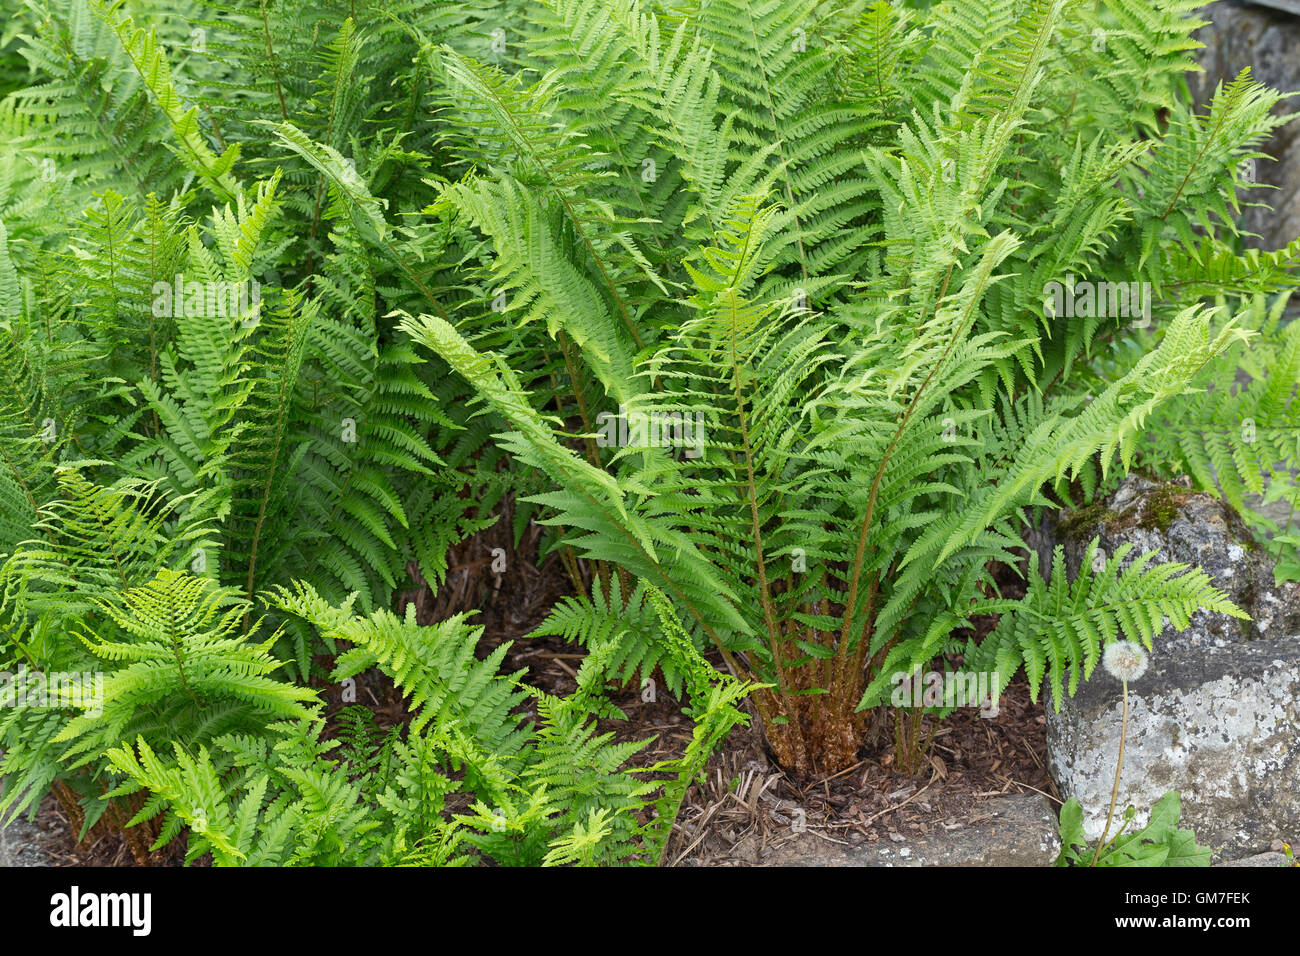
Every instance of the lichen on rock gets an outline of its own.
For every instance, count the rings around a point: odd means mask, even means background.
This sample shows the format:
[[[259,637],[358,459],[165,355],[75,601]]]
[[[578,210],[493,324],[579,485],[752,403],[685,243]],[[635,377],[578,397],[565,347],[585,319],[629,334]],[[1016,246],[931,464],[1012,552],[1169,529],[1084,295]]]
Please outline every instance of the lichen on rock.
[[[1131,709],[1119,803],[1139,808],[1138,825],[1145,823],[1145,811],[1169,789],[1181,791],[1185,823],[1224,860],[1264,851],[1277,836],[1300,837],[1300,597],[1292,586],[1275,586],[1270,562],[1234,511],[1212,496],[1129,476],[1110,498],[1058,522],[1055,539],[1063,545],[1069,575],[1075,576],[1093,535],[1108,555],[1126,542],[1136,545],[1127,562],[1152,549],[1158,561],[1177,561],[1198,566],[1254,620],[1239,622],[1223,614],[1196,613],[1185,633],[1168,628],[1154,639],[1149,672],[1129,686]],[[1085,832],[1095,839],[1102,829],[1117,761],[1121,712],[1121,684],[1098,670],[1058,712],[1047,708],[1049,769],[1064,797],[1076,796],[1085,810]]]

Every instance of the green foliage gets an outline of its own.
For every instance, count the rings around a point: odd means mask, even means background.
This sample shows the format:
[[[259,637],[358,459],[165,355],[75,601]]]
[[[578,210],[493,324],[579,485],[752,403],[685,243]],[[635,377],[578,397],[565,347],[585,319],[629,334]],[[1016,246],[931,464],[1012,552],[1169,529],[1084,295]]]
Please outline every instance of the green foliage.
[[[1108,842],[1096,859],[1095,865],[1102,867],[1208,867],[1211,861],[1211,849],[1196,844],[1192,831],[1177,829],[1181,808],[1180,795],[1175,791],[1165,794],[1152,808],[1147,826],[1130,833],[1125,833],[1137,813],[1132,805],[1125,810],[1123,826],[1118,834]],[[1057,867],[1093,865],[1094,855],[1084,834],[1082,809],[1076,799],[1072,798],[1062,806],[1060,822],[1061,852],[1056,861]]]
[[[218,865],[455,865],[483,856],[509,866],[656,862],[676,813],[641,822],[643,811],[676,805],[702,763],[700,745],[681,758],[639,772],[623,765],[649,741],[614,743],[610,732],[596,733],[588,686],[569,698],[552,697],[496,672],[504,647],[481,662],[471,653],[482,632],[457,617],[428,628],[381,611],[369,619],[350,614],[351,599],[341,607],[327,604],[308,586],[278,592],[272,603],[353,644],[330,677],[339,682],[374,663],[404,691],[415,717],[404,729],[378,733],[367,711],[349,711],[335,740],[322,740],[317,717],[266,722],[255,735],[226,731],[208,746],[172,741],[172,754],[163,753],[141,735],[105,752],[113,769],[125,777],[113,796],[147,790],[150,795],[133,823],[166,814],[160,844],[183,827],[190,829],[189,859],[210,853]],[[695,685],[697,740],[713,742],[744,717],[733,707],[744,686],[714,678]],[[536,700],[539,722],[536,729],[510,710],[528,694]],[[695,672],[709,673],[696,657]]]
[[[431,316],[404,320],[403,327],[460,371],[516,430],[499,439],[524,463],[554,478],[557,490],[538,496],[586,556],[617,564],[678,600],[729,660],[744,654],[743,676],[778,688],[756,698],[779,753],[803,770],[852,756],[844,735],[829,759],[799,738],[820,732],[801,709],[811,693],[829,693],[851,729],[855,704],[876,704],[897,670],[909,673],[944,651],[952,634],[977,614],[995,610],[1005,616],[995,643],[1002,687],[1024,660],[1037,687],[1043,651],[1027,639],[1004,640],[1019,613],[1033,620],[1043,613],[1037,593],[981,607],[990,561],[1012,562],[1023,508],[1047,502],[1041,490],[1079,473],[1095,455],[1127,465],[1144,419],[1163,402],[1182,394],[1192,374],[1231,340],[1230,330],[1210,336],[1206,315],[1190,308],[1174,318],[1161,345],[1084,409],[1003,403],[990,414],[962,401],[957,391],[1015,347],[994,333],[971,334],[975,307],[999,259],[1015,245],[1007,236],[988,251],[947,307],[919,337],[881,325],[852,351],[834,348],[853,315],[786,313],[746,297],[771,220],[751,201],[732,210],[728,245],[705,252],[710,273],[695,269],[697,318],[684,325],[646,365],[645,379],[665,383],[628,406],[628,414],[685,414],[687,421],[708,422],[709,440],[702,456],[676,458],[662,449],[627,449],[618,460],[617,484],[564,446],[530,405],[508,369],[476,351],[449,325]],[[1181,623],[1199,602],[1228,606],[1201,577],[1169,582],[1181,567],[1138,568],[1124,578],[1122,602],[1086,579],[1077,592],[1085,617],[1113,639],[1120,627],[1166,615]],[[1063,633],[1050,652],[1078,660],[1088,628]],[[560,608],[550,628],[572,634],[572,606]],[[995,437],[982,441],[973,434],[987,427]]]
[[[481,632],[458,614],[429,628],[390,612],[403,589],[445,582],[451,547],[492,524],[504,495],[532,490],[526,475],[509,481],[457,383],[422,361],[386,314],[395,308],[475,310],[478,241],[432,212],[453,184],[470,191],[452,108],[493,121],[510,149],[509,125],[545,98],[517,100],[518,81],[472,61],[491,52],[475,28],[486,7],[432,3],[220,4],[31,0],[0,38],[0,510],[0,667],[100,674],[104,697],[94,713],[63,697],[0,710],[4,813],[32,812],[50,788],[75,805],[83,833],[106,819],[160,848],[189,829],[188,858],[230,863],[457,863],[488,857],[510,863],[595,863],[658,857],[673,819],[646,822],[637,814],[689,776],[674,762],[643,778],[626,769],[639,745],[614,742],[593,716],[620,716],[600,695],[609,647],[584,664],[584,688],[571,699],[552,698],[498,672],[506,646],[477,661]],[[582,191],[600,177],[583,168],[587,151],[562,130],[560,149],[534,158],[575,214],[546,228],[583,230],[621,278],[631,269],[652,282],[643,254]],[[312,677],[341,681],[382,670],[408,695],[412,720],[377,739],[353,711],[338,742],[328,739]],[[650,629],[639,658],[664,667],[678,692],[700,695],[701,740],[736,722],[743,688],[718,697],[711,682],[682,683],[688,643],[670,652]],[[540,717],[535,730],[518,713],[528,699]],[[572,339],[585,350],[594,346],[577,325]],[[542,295],[568,296],[567,279]]]
[[[1188,474],[1197,489],[1216,494],[1242,516],[1276,559],[1275,572],[1278,582],[1300,580],[1300,553],[1294,517],[1300,490],[1296,477],[1300,462],[1300,403],[1295,400],[1300,381],[1300,324],[1284,321],[1290,291],[1271,298],[1260,292],[1246,299],[1241,321],[1250,338],[1207,364],[1196,379],[1197,393],[1162,410],[1149,425],[1136,458],[1140,467],[1158,477],[1169,479]],[[1142,347],[1142,336],[1114,355],[1113,364],[1122,367]],[[1267,506],[1280,501],[1285,521],[1269,516]]]
[[[982,641],[968,643],[964,664],[972,670],[999,674],[999,695],[1023,661],[1035,701],[1045,678],[1049,683],[1057,711],[1066,689],[1072,697],[1081,679],[1089,678],[1100,659],[1102,647],[1126,635],[1128,640],[1139,639],[1151,650],[1152,640],[1168,623],[1178,630],[1186,629],[1194,612],[1202,609],[1244,619],[1246,615],[1223,597],[1203,572],[1179,563],[1166,563],[1147,568],[1155,552],[1148,552],[1128,561],[1133,545],[1122,545],[1097,567],[1097,538],[1092,539],[1080,563],[1092,572],[1068,581],[1063,546],[1056,546],[1049,584],[1037,572],[1037,554],[1031,554],[1026,596],[1018,602],[988,602],[973,613],[1002,614],[996,627]]]
[[[1087,490],[1129,467],[1154,418],[1196,390],[1203,370],[1243,337],[1233,303],[1251,290],[1294,284],[1286,256],[1233,255],[1239,167],[1280,121],[1269,112],[1279,97],[1242,74],[1198,112],[1180,85],[1195,45],[1189,3],[1109,3],[1095,9],[1048,0],[1025,3],[949,3],[911,12],[882,4],[819,15],[812,4],[730,2],[660,8],[650,3],[543,3],[515,73],[445,49],[455,152],[468,168],[429,210],[468,232],[500,301],[495,335],[491,317],[407,311],[400,327],[459,373],[506,426],[498,444],[553,486],[531,497],[576,552],[655,585],[735,672],[775,688],[754,698],[781,762],[805,772],[833,772],[856,760],[865,709],[879,705],[896,669],[909,674],[953,649],[998,667],[1000,684],[1025,664],[1035,689],[1048,671],[1055,687],[1123,630],[1225,601],[1185,568],[1140,566],[1118,586],[1083,571],[1070,627],[1040,623],[1066,598],[1032,583],[1024,600],[1000,599],[988,568],[1016,562],[1029,509],[1065,501],[1072,480]],[[559,607],[544,631],[599,643],[618,631],[605,610],[617,598],[635,622],[640,603],[624,592],[602,590]],[[1050,308],[1048,292],[1082,275],[1149,286],[1144,308]],[[1148,309],[1157,323],[1136,362],[1083,387],[1077,368]],[[627,421],[657,419],[679,429],[668,442],[609,440]],[[985,655],[956,639],[981,611],[1003,620]],[[1208,258],[1225,308],[1204,310]],[[546,374],[536,364],[554,342],[562,356]],[[546,319],[540,348],[521,344]],[[683,440],[687,422],[708,440]],[[552,389],[568,379],[571,405]],[[624,641],[636,659],[636,627]]]
[[[1296,335],[1261,303],[1296,286],[1296,249],[1239,253],[1240,167],[1278,125],[1277,94],[1242,74],[1198,108],[1185,94],[1196,26],[1191,0],[952,0],[939,4],[741,0],[544,0],[528,3],[23,0],[0,40],[0,667],[108,672],[103,715],[92,720],[69,705],[3,711],[3,811],[30,812],[46,789],[160,847],[188,831],[187,856],[222,863],[596,864],[662,860],[682,794],[750,701],[780,762],[801,773],[835,773],[854,762],[892,680],[964,654],[964,665],[1072,693],[1109,640],[1151,637],[1164,616],[1180,627],[1197,607],[1237,613],[1197,570],[1139,560],[1043,581],[1028,568],[1023,598],[1003,595],[994,568],[1020,567],[1034,510],[1072,504],[1134,466],[1186,470],[1233,501],[1293,492]],[[482,632],[465,612],[428,625],[396,611],[408,590],[445,584],[459,543],[488,527],[509,501],[515,542],[534,524],[575,587],[532,632],[568,638],[586,650],[574,694],[557,698],[502,672],[504,645],[477,659]],[[663,679],[696,723],[687,754],[641,772],[628,769],[641,745],[611,737],[606,683]],[[310,681],[351,681],[380,671],[407,697],[410,723],[382,729],[326,712]],[[1150,290],[1135,300],[1055,304],[1078,279]],[[1179,437],[1200,422],[1255,419],[1262,441]]]
[[[657,669],[661,673],[668,690],[677,697],[682,693],[683,677],[674,655],[670,654],[660,638],[662,625],[658,611],[647,595],[644,582],[624,600],[619,577],[609,578],[607,595],[600,581],[594,581],[590,598],[580,595],[562,597],[555,605],[544,623],[531,633],[530,637],[557,636],[579,643],[593,653],[599,651],[605,655],[605,666],[625,683],[635,680],[650,680]]]

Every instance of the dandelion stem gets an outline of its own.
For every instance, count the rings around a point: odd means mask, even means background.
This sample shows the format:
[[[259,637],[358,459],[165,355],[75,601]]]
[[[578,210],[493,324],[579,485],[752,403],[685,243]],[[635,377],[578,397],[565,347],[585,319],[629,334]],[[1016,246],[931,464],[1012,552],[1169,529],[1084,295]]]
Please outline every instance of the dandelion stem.
[[[1090,866],[1095,867],[1103,849],[1108,843],[1107,839],[1116,804],[1123,762],[1128,712],[1127,687],[1127,681],[1125,678],[1122,682],[1122,696],[1123,702],[1121,732],[1117,767],[1105,826]]]

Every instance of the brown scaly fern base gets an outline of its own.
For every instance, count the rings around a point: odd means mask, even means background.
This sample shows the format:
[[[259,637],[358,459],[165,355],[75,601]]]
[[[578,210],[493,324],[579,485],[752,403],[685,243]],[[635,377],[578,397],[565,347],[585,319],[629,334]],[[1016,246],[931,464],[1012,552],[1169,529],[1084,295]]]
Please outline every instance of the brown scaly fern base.
[[[150,866],[154,860],[155,855],[150,849],[159,837],[159,817],[131,826],[127,824],[144,805],[144,794],[133,794],[124,798],[125,802],[113,801],[104,815],[96,822],[79,842],[87,844],[94,844],[98,839],[116,834],[122,837],[138,866]],[[74,834],[80,834],[85,822],[85,814],[74,792],[63,781],[56,781],[51,788]]]

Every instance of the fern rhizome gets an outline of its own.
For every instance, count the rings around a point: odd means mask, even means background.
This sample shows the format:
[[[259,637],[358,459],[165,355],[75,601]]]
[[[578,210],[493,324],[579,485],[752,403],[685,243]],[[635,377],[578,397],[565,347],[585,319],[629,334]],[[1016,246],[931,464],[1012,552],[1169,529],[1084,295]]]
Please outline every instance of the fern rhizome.
[[[1293,493],[1297,334],[1279,318],[1300,265],[1300,245],[1243,254],[1235,219],[1281,96],[1243,73],[1198,105],[1186,93],[1199,22],[1190,0],[951,0],[942,4],[800,0],[477,0],[470,2],[23,0],[0,35],[0,657],[14,705],[0,708],[0,813],[31,812],[52,791],[85,834],[103,821],[124,831],[138,859],[183,837],[186,857],[224,864],[590,864],[659,861],[685,790],[732,728],[753,719],[780,765],[798,775],[834,774],[854,764],[890,715],[905,768],[923,749],[922,718],[953,706],[890,708],[897,683],[948,665],[992,675],[995,699],[1020,671],[1059,706],[1118,638],[1144,640],[1204,609],[1242,615],[1199,569],[1092,547],[1075,579],[1026,559],[1025,536],[1040,510],[1076,506],[1134,467],[1191,475],[1244,509],[1249,495]],[[468,613],[420,623],[401,592],[445,583],[450,548],[491,526],[509,503],[515,541],[532,521],[574,588],[533,631],[579,642],[586,651],[573,694],[554,697],[503,671],[507,645],[476,657],[483,630]],[[685,702],[695,735],[681,758],[645,768],[597,720],[622,718],[606,687],[653,678]],[[331,691],[377,669],[408,698],[409,723],[382,730],[363,708],[334,709]],[[1251,419],[1250,438],[1214,438],[1203,425]],[[97,692],[50,679],[54,674],[95,674]],[[1025,585],[1006,595],[1004,568],[1020,569]]]

